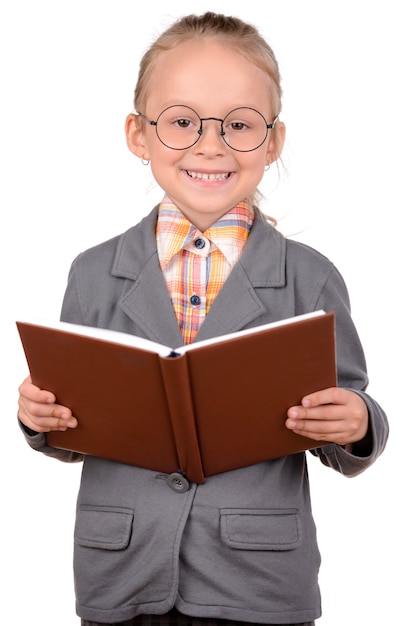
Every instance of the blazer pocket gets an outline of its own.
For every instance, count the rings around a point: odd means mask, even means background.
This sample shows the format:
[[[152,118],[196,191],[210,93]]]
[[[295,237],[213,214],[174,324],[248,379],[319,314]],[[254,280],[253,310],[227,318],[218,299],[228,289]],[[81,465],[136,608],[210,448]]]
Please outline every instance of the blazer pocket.
[[[250,550],[291,550],[300,546],[302,538],[300,518],[297,509],[228,509],[224,508],[220,510],[221,522],[221,534],[223,542],[231,548]]]
[[[123,550],[129,545],[132,529],[134,514],[132,509],[116,507],[102,506],[85,506],[80,507],[77,516],[75,527],[75,543],[80,546],[109,550]]]

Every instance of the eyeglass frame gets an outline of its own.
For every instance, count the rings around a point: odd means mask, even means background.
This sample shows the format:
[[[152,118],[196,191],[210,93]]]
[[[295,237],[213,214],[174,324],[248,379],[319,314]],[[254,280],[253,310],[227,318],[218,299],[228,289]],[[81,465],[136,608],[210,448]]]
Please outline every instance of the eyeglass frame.
[[[218,121],[221,125],[221,130],[220,135],[227,146],[235,151],[244,153],[253,151],[261,147],[266,141],[268,134],[268,130],[274,129],[279,118],[279,114],[277,114],[272,123],[268,124],[266,119],[263,114],[253,107],[236,107],[226,114],[224,118],[211,117],[201,118],[195,110],[187,105],[176,104],[165,108],[160,113],[155,121],[148,118],[140,112],[135,113],[137,116],[142,118],[147,123],[152,126],[155,126],[157,136],[160,142],[165,146],[170,149],[179,151],[188,149],[195,145],[200,139],[203,133],[203,121]],[[262,142],[254,148],[247,150],[239,150],[228,144],[225,138],[225,133],[223,125],[225,120],[233,112],[242,109],[248,109],[253,111],[260,115],[266,126],[266,133]],[[166,111],[175,107],[183,107],[191,110],[196,115],[200,122],[200,127],[197,131],[197,137],[195,141],[189,145],[183,148],[174,148],[166,143],[159,137],[157,125],[160,118]]]

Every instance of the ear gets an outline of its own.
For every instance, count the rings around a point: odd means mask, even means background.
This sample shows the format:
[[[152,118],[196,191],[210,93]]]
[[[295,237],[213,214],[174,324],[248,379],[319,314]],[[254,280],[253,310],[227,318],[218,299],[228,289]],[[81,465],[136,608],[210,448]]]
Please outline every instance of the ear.
[[[286,132],[285,123],[278,121],[275,126],[271,135],[266,154],[266,164],[270,164],[278,160],[282,152],[286,136]]]
[[[149,160],[150,158],[143,128],[143,122],[136,114],[129,114],[126,119],[125,126],[125,130],[126,140],[129,150],[138,157],[145,160]]]

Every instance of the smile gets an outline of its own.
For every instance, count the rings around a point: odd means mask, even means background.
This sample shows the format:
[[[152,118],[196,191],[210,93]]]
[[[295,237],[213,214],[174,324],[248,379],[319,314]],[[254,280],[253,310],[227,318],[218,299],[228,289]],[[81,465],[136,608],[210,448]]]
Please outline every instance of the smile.
[[[189,171],[187,169],[187,173],[191,178],[196,179],[208,181],[220,181],[225,180],[231,175],[227,172],[223,173],[208,173]]]

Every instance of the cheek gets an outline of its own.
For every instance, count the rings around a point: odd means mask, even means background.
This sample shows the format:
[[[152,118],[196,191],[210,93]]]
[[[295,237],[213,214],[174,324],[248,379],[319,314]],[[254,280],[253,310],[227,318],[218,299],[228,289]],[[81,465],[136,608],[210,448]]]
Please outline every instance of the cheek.
[[[249,159],[245,169],[254,179],[261,179],[263,177],[266,164],[267,164],[267,157],[265,151],[255,156],[251,159]]]
[[[175,151],[171,150],[165,146],[161,142],[158,138],[154,129],[150,129],[154,134],[150,136],[149,132],[146,138],[146,143],[151,162],[154,161],[158,163],[159,162],[166,165],[172,165],[175,161],[177,156]]]
[[[143,135],[143,144],[148,156],[149,160],[157,159],[161,159],[162,157],[160,153],[162,148],[165,148],[161,143],[158,138],[154,127],[147,126]]]
[[[152,146],[149,152],[150,167],[154,178],[158,185],[166,191],[168,186],[174,184],[178,179],[178,177],[181,173],[181,168],[179,164],[179,156],[177,153],[166,148],[161,143],[161,148],[157,146]]]

